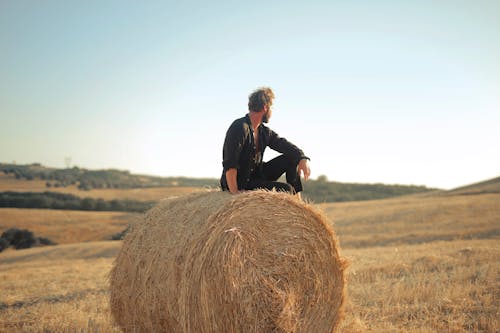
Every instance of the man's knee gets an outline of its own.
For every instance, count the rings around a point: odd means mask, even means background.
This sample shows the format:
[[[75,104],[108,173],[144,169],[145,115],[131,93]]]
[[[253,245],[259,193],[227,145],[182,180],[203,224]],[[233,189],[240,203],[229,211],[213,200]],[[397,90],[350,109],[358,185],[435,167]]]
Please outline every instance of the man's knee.
[[[297,193],[296,192],[294,188],[291,184],[287,183],[285,183],[277,182],[275,186],[273,187],[278,191],[287,192],[293,194]]]

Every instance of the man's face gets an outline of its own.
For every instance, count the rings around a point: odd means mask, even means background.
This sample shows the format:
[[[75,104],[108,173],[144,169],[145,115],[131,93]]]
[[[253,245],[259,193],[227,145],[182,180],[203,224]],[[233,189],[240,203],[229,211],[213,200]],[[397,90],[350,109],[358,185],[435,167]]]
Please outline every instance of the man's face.
[[[270,105],[269,105],[267,106],[266,106],[264,111],[262,111],[266,113],[264,115],[262,119],[262,120],[264,123],[268,123],[272,115],[272,109]]]

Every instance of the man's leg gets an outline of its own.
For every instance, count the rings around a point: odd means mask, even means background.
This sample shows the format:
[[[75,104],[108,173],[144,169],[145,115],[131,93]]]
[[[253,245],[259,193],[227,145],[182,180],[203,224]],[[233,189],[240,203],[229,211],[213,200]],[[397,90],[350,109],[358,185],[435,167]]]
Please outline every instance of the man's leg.
[[[295,191],[291,184],[281,182],[264,180],[262,179],[251,179],[250,181],[245,188],[246,190],[263,189],[280,191],[287,192],[295,195]]]
[[[273,159],[268,162],[264,163],[263,168],[264,180],[270,181],[274,182],[282,176],[286,172],[286,177],[287,183],[291,185],[296,193],[300,193],[303,189],[301,181],[300,176],[297,171],[297,165],[287,155],[281,155]]]

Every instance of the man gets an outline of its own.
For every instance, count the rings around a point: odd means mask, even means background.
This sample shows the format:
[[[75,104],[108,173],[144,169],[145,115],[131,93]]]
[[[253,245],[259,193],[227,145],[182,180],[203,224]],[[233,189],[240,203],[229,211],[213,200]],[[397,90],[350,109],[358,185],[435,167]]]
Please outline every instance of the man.
[[[230,191],[233,195],[245,190],[262,189],[285,191],[293,194],[302,192],[301,173],[306,181],[310,174],[309,159],[299,148],[285,139],[280,137],[273,131],[264,125],[271,117],[274,94],[271,88],[264,87],[256,90],[249,97],[248,106],[249,112],[246,116],[238,119],[233,122],[227,131],[223,148],[223,171],[220,183],[223,190]],[[265,163],[263,161],[263,154],[267,146],[283,154]],[[277,181],[285,172],[287,183]]]

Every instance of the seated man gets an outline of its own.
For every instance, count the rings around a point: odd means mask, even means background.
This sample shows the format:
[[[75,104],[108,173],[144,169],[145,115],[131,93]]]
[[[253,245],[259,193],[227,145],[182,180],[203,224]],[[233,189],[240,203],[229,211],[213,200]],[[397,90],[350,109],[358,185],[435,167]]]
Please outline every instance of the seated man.
[[[246,116],[235,120],[227,131],[223,148],[223,171],[221,179],[221,186],[223,190],[227,190],[234,194],[245,190],[262,189],[285,191],[292,193],[299,193],[303,190],[300,177],[302,173],[306,181],[311,173],[308,162],[309,158],[305,156],[302,150],[285,139],[280,137],[273,131],[263,124],[268,122],[272,114],[271,108],[274,97],[273,91],[269,88],[262,88],[255,91],[250,95],[248,104],[249,112]],[[267,146],[283,154],[265,163],[263,161],[263,154]],[[285,173],[287,183],[277,182],[278,178]]]

